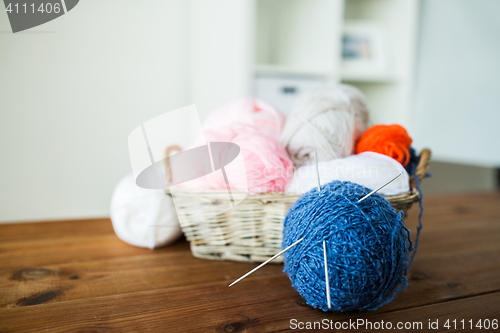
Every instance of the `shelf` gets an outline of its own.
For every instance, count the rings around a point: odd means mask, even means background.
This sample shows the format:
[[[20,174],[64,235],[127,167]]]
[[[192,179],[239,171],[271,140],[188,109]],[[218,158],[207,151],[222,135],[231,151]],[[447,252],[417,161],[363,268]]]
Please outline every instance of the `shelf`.
[[[255,36],[254,64],[258,64],[256,70],[260,74],[296,75],[320,77],[331,76],[335,69],[333,65],[339,61],[341,36],[341,28],[343,12],[343,0],[256,0]]]
[[[324,71],[318,70],[300,68],[288,66],[263,64],[257,64],[254,66],[255,74],[260,75],[290,76],[296,76],[322,78],[328,79],[334,76],[334,74],[325,70]],[[395,83],[399,80],[398,76],[390,73],[370,73],[348,72],[343,72],[340,77],[341,81],[356,82],[391,83]]]
[[[419,9],[419,0],[256,0],[254,23],[253,48],[254,53],[250,65],[255,87],[257,81],[266,79],[297,86],[314,81],[324,84],[346,83],[359,88],[366,96],[370,107],[372,120],[376,123],[399,123],[406,127],[412,125],[416,44],[417,40]],[[343,60],[342,53],[344,34],[358,35],[370,46],[367,57],[360,46],[360,56],[356,57],[356,37],[351,50],[355,55]],[[259,96],[277,105],[284,98],[291,101],[291,97],[282,97],[278,90],[269,88],[276,95],[267,95],[261,91]],[[281,108],[286,111],[287,106]]]
[[[255,74],[260,75],[273,75],[292,76],[315,77],[327,78],[333,75],[331,72],[325,71],[309,69],[295,67],[289,66],[278,65],[262,64],[257,64],[254,66]]]
[[[399,81],[399,77],[396,75],[388,73],[367,73],[345,72],[341,72],[341,81],[354,82],[361,82],[384,83],[396,83]]]

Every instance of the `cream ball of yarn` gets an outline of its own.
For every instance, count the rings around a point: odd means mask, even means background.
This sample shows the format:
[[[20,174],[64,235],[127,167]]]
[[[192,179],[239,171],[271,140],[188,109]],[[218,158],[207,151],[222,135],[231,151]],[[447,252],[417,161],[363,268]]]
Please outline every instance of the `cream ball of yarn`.
[[[348,85],[340,85],[333,87],[324,87],[305,94],[296,104],[291,114],[286,121],[281,137],[281,142],[289,154],[296,168],[311,163],[314,149],[317,150],[318,161],[326,161],[351,155],[355,149],[355,144],[360,135],[368,128],[369,112],[365,97],[359,89]]]

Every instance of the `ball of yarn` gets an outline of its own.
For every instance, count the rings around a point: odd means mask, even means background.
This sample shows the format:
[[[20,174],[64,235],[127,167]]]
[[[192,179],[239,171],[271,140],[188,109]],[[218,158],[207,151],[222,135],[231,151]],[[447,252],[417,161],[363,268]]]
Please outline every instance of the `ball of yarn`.
[[[317,150],[318,161],[326,161],[351,155],[355,149],[355,142],[368,126],[369,112],[364,95],[357,88],[346,85],[340,85],[336,87],[322,88],[305,94],[296,104],[292,113],[287,120],[281,136],[281,141],[288,152],[295,166],[299,167],[310,163],[313,150]]]
[[[241,167],[241,164],[235,163],[229,163],[225,168],[230,188],[238,190],[247,189],[247,193],[254,194],[272,192],[283,192],[293,175],[293,165],[287,153],[277,140],[262,134],[256,127],[237,123],[235,123],[229,127],[223,127],[216,131],[205,131],[205,139],[210,142],[229,142],[237,144],[240,148],[240,154],[243,158],[244,171]],[[182,187],[195,190],[206,189],[226,189],[227,187],[224,176],[221,172],[213,172],[205,176],[201,177],[181,185]]]
[[[340,311],[375,309],[391,300],[399,290],[405,287],[407,283],[405,276],[409,263],[409,253],[412,247],[408,229],[403,225],[403,213],[397,214],[388,201],[376,193],[358,204],[358,200],[371,191],[360,185],[348,182],[334,181],[322,187],[320,193],[316,188],[300,197],[289,211],[284,221],[283,240],[282,248],[286,248],[303,237],[303,240],[284,254],[284,271],[288,274],[293,286],[309,305],[328,312],[326,292],[325,272],[323,248],[323,241],[326,241],[327,262],[331,300],[331,310]]]
[[[319,170],[319,177],[322,184],[326,184],[334,180],[349,181],[362,185],[371,189],[375,189],[386,182],[401,173],[401,177],[399,177],[377,192],[382,195],[399,195],[410,191],[409,180],[409,174],[402,165],[395,160],[387,156],[373,152],[364,152],[359,154],[328,161],[319,162],[317,169],[315,164],[306,165],[296,170],[286,190],[287,193],[305,193],[317,186],[317,176]]]
[[[410,148],[412,140],[405,128],[396,124],[391,125],[375,125],[366,130],[361,137],[360,137],[356,147],[356,153],[360,153],[366,151],[372,151],[392,157],[406,167],[410,161]]]
[[[113,193],[111,201],[110,213],[113,226],[115,232],[120,239],[132,245],[140,247],[155,248],[167,245],[178,239],[182,233],[174,206],[171,197],[165,194],[164,190],[159,190],[143,189],[136,185],[134,176],[131,174],[122,179],[116,187]]]
[[[269,104],[261,100],[253,98],[242,98],[229,103],[212,112],[205,120],[203,124],[204,131],[212,131],[227,127],[235,123],[253,126],[262,134],[278,139],[285,123],[285,116],[275,108]]]

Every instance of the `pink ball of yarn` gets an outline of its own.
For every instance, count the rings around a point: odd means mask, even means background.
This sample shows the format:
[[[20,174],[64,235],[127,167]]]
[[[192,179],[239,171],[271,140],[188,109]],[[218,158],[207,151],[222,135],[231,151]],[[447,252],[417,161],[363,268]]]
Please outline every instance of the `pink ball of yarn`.
[[[275,108],[269,104],[261,100],[253,98],[242,98],[227,104],[212,112],[206,119],[203,124],[203,129],[206,131],[218,130],[229,126],[235,123],[249,125],[257,128],[260,133],[278,139],[284,126],[285,120],[285,116]]]
[[[245,172],[236,166],[231,167],[231,162],[226,168],[230,188],[238,190],[248,188],[248,193],[253,194],[271,192],[283,192],[293,175],[293,164],[284,148],[280,145],[276,139],[262,134],[255,127],[241,124],[234,124],[230,127],[222,128],[216,131],[209,131],[205,132],[205,137],[208,142],[231,142],[237,144],[240,148],[240,154],[242,157],[245,168]],[[183,187],[195,190],[208,189],[226,189],[227,187],[221,172],[213,172],[206,176],[198,178],[188,183],[182,184]],[[205,143],[199,143],[196,145],[201,145]]]

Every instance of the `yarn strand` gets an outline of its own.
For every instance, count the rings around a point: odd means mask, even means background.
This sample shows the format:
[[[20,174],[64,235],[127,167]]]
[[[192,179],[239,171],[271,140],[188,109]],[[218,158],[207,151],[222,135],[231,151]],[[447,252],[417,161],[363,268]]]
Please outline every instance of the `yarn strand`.
[[[421,229],[423,228],[422,219],[423,214],[424,210],[423,203],[423,193],[420,186],[420,181],[417,175],[416,174],[415,168],[413,168],[412,173],[416,183],[417,190],[419,193],[419,204],[420,210],[418,219],[418,223],[417,232],[415,240],[415,245],[409,265],[409,268],[413,262],[413,261],[418,250],[419,240]]]

